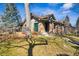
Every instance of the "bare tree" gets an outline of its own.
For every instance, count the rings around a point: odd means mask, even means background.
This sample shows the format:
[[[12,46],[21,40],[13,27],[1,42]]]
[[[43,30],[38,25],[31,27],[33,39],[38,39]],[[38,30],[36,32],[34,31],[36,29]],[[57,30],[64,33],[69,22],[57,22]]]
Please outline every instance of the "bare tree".
[[[31,25],[30,21],[31,23],[31,18],[29,8],[29,3],[25,3],[25,7],[26,17],[26,21],[23,26],[23,27],[27,27],[25,29],[25,31],[28,36],[26,36],[26,41],[27,41],[29,45],[28,52],[28,56],[32,56],[33,54],[32,55],[33,48],[37,45],[47,45],[47,40],[42,40],[41,41],[45,43],[41,43],[37,44],[34,42],[37,40],[33,40],[32,36],[31,35],[31,28],[30,23]],[[29,33],[30,31],[30,35]],[[40,41],[40,40],[39,40],[39,41]]]

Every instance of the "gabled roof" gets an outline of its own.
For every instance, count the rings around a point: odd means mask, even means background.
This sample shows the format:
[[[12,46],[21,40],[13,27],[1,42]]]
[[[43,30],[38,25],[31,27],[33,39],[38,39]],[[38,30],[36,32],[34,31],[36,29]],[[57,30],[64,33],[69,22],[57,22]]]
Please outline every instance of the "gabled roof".
[[[49,14],[44,16],[38,16],[34,14],[31,13],[31,18],[34,17],[38,19],[49,19],[47,18],[53,16],[54,18],[54,15],[53,14]],[[55,18],[55,20],[56,20],[56,19]]]

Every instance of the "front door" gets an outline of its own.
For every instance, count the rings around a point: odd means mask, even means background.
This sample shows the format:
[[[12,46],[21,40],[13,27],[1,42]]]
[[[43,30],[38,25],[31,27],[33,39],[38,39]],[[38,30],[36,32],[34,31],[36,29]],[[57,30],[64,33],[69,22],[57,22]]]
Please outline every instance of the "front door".
[[[38,23],[34,23],[34,31],[38,32]]]
[[[47,22],[45,22],[45,31],[48,32],[49,30],[49,23]]]

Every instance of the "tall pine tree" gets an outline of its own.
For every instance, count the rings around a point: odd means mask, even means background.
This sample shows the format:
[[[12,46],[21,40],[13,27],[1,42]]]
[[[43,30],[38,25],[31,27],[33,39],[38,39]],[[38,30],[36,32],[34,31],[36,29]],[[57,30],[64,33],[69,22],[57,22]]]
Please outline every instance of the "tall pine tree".
[[[65,30],[64,28],[65,34],[69,34],[70,33],[69,30],[69,25],[70,23],[69,16],[66,16],[63,22],[65,26]]]
[[[15,4],[13,3],[9,3],[5,4],[5,9],[4,14],[2,20],[3,18],[4,25],[7,31],[7,29],[10,31],[16,31],[16,29],[19,30],[18,26],[19,26],[21,18],[19,14],[19,11],[17,9]]]
[[[70,23],[69,16],[66,16],[64,20],[64,24],[67,26],[69,26]]]
[[[78,30],[79,26],[79,16],[76,23],[76,27]]]

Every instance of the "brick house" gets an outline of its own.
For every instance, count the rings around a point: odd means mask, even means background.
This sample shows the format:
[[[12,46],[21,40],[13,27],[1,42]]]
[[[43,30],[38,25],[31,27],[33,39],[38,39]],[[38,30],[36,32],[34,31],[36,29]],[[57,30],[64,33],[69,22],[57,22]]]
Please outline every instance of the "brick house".
[[[61,21],[56,21],[56,20],[53,14],[48,15],[44,16],[40,16],[40,17],[33,14],[31,14],[31,23],[30,24],[31,28],[30,28],[32,33],[36,33],[40,34],[44,33],[51,34],[49,33],[55,34],[59,34],[60,35],[65,34],[69,34],[67,33],[73,32],[73,27],[69,25],[69,23],[63,20]],[[25,20],[24,22],[26,22]]]
[[[59,34],[63,34],[64,32],[64,24],[61,22],[57,22],[53,14],[48,15],[41,17],[36,16],[32,14],[31,15],[31,32],[35,32],[42,33],[46,32],[49,33],[53,33],[57,34],[55,33]]]

